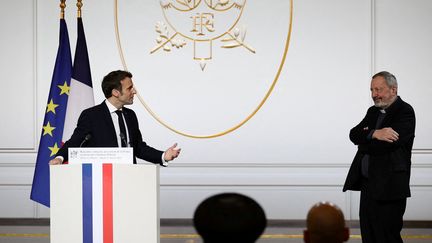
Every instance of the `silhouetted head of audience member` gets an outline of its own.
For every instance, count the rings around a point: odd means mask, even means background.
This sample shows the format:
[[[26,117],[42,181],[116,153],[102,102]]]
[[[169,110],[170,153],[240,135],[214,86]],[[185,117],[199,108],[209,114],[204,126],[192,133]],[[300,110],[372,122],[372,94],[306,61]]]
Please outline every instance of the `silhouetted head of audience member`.
[[[222,193],[210,197],[201,202],[195,211],[193,220],[195,228],[205,243],[253,243],[258,239],[265,229],[267,222],[264,210],[256,201],[251,198],[241,194],[235,193]]]
[[[349,228],[345,226],[345,221],[343,213],[337,206],[331,203],[327,202],[321,202],[314,205],[309,211],[307,217],[307,228],[304,232],[304,242],[309,243],[339,243],[347,241],[349,238]]]

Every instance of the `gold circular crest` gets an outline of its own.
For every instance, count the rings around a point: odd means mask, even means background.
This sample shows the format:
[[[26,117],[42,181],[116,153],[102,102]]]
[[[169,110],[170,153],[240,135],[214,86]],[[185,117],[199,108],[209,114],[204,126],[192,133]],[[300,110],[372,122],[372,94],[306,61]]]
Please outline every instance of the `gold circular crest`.
[[[239,30],[234,28],[243,12],[243,8],[247,1],[244,0],[240,5],[233,1],[227,0],[160,0],[160,2],[164,17],[168,24],[176,33],[169,37],[161,34],[160,36],[164,38],[157,41],[159,45],[152,49],[150,53],[153,53],[161,49],[165,51],[170,51],[168,43],[178,48],[182,46],[182,42],[174,38],[180,36],[186,38],[194,42],[194,48],[197,43],[210,42],[216,39],[226,36],[223,41],[231,41],[235,44],[229,43],[221,48],[233,48],[241,46],[253,53],[255,53],[254,49],[241,40],[239,34]],[[196,22],[201,23],[201,29],[204,18],[204,26],[209,33],[213,36],[205,35],[200,36],[198,32],[193,36],[185,34],[185,31],[177,30],[177,26],[174,25],[170,18],[177,17],[168,15],[166,10],[171,8],[181,12],[185,12],[194,10],[200,6],[202,2],[210,9],[215,12],[223,12],[237,7],[241,12],[234,19],[234,24],[228,25],[225,32],[221,33],[212,30],[212,11],[206,11],[207,16],[198,16],[193,20],[196,26]],[[293,13],[293,0],[290,0],[289,19],[288,30],[285,42],[282,58],[276,73],[270,86],[263,97],[252,111],[240,122],[230,127],[219,132],[204,135],[192,134],[181,131],[173,126],[169,124],[157,115],[144,100],[137,90],[137,96],[141,103],[150,115],[163,126],[180,135],[192,138],[199,138],[199,139],[220,137],[234,131],[242,126],[247,122],[259,111],[273,91],[278,80],[285,62],[288,51],[291,36]],[[119,24],[118,9],[118,4],[119,0],[115,0],[114,4],[115,12],[115,26],[117,46],[122,64],[125,70],[128,70],[121,41]],[[194,53],[194,60],[199,61],[203,71],[206,64],[204,61],[211,60],[211,55],[207,57],[198,56],[198,54]],[[156,26],[156,29],[159,28],[163,30],[163,26]],[[196,32],[201,31],[198,27]],[[161,30],[156,32],[161,33]]]

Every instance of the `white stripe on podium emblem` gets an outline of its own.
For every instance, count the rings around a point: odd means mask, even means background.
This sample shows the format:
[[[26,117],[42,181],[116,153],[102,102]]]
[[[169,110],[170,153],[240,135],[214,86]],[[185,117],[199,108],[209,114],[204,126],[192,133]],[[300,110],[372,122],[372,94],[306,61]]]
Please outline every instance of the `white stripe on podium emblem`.
[[[93,165],[92,163],[93,169],[93,188],[99,188],[99,190],[93,190],[93,242],[95,243],[99,242],[103,242],[102,231],[103,233],[103,224],[102,203],[102,166],[103,165],[94,163]]]

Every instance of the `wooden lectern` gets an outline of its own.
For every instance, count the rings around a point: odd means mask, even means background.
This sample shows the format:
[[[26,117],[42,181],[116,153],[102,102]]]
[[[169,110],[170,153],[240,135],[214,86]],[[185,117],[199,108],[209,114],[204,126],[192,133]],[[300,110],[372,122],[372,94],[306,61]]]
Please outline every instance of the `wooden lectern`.
[[[91,152],[86,153],[87,159],[78,158],[75,162],[65,165],[58,165],[50,166],[50,191],[51,195],[50,224],[50,243],[56,243],[133,243],[137,242],[158,243],[160,230],[159,217],[159,165],[133,164],[131,159],[129,164],[116,163],[116,153],[123,148],[114,148],[110,151],[105,148],[85,148],[99,152],[95,153]],[[107,151],[109,155],[103,151],[103,156],[99,156],[101,150]],[[95,158],[95,154],[102,158],[100,160]],[[104,163],[108,161],[113,163]]]

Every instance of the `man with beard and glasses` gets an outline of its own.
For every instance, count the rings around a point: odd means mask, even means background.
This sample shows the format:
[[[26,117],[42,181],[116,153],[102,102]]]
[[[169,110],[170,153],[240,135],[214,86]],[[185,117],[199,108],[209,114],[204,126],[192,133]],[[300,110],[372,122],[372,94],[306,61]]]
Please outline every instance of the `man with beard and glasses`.
[[[411,154],[415,133],[415,114],[413,108],[397,95],[398,85],[395,76],[388,72],[384,71],[376,74],[372,77],[370,89],[372,98],[375,105],[369,108],[363,120],[350,131],[350,140],[359,147],[347,175],[343,190],[361,191],[360,204],[360,223],[362,242],[371,243],[382,243],[403,242],[400,235],[403,225],[403,217],[406,207],[406,198],[411,196],[409,183],[411,167]]]

